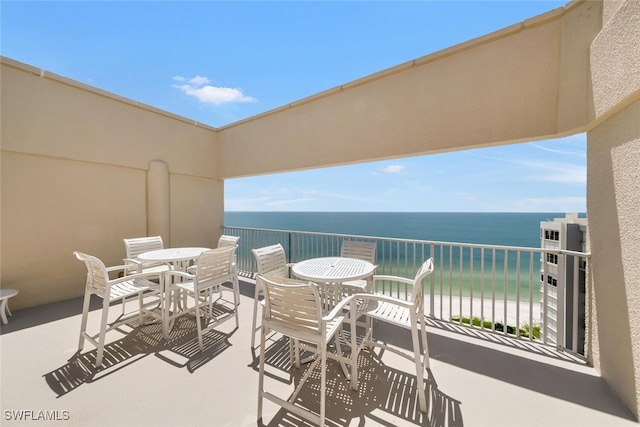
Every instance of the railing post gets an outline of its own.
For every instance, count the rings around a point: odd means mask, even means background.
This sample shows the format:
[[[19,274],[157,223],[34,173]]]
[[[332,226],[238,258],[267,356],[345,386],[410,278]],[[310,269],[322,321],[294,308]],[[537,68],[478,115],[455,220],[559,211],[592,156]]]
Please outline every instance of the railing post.
[[[541,255],[542,275],[541,279],[542,301],[542,311],[541,315],[542,319],[542,329],[543,341],[545,344],[548,343],[548,295],[549,290],[547,281],[548,271],[546,259],[547,255],[547,251],[543,251],[540,253]]]
[[[565,339],[565,324],[566,308],[565,303],[566,299],[565,297],[566,283],[565,285],[566,277],[566,255],[562,253],[558,253],[557,294],[557,349],[562,352],[566,346]]]
[[[575,353],[579,353],[579,348],[578,341],[580,328],[579,321],[579,296],[580,292],[579,267],[581,261],[580,257],[571,254],[573,262],[573,281],[572,285],[573,287],[572,322],[572,345],[571,350]]]
[[[429,296],[430,298],[429,317],[434,318],[435,295],[435,275],[431,273],[430,278],[430,292]],[[431,243],[430,248],[430,256],[434,258],[434,265],[436,265],[435,258],[435,245]]]
[[[254,230],[250,230],[250,238],[251,244],[250,249],[255,247],[255,234]],[[256,271],[257,267],[252,255],[251,268],[251,277],[253,277]]]
[[[290,245],[289,262],[296,262],[297,260],[297,254],[296,239],[292,238],[292,234],[290,233],[289,232]],[[296,255],[295,260],[292,260],[292,254],[295,254]]]

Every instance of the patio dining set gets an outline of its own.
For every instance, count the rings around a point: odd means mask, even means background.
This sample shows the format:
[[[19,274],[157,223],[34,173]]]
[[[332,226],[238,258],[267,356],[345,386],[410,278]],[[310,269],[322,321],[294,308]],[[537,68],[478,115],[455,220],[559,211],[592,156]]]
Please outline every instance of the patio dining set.
[[[428,411],[424,383],[426,369],[430,369],[423,301],[423,280],[434,271],[433,258],[426,259],[413,278],[383,275],[375,275],[377,242],[345,239],[342,243],[339,256],[308,259],[295,263],[287,263],[285,249],[279,244],[251,249],[256,263],[255,288],[251,340],[251,348],[256,349],[255,333],[259,331],[259,374],[257,419],[262,420],[263,399],[270,400],[290,412],[319,425],[325,425],[325,401],[328,358],[337,361],[352,391],[358,389],[358,353],[378,347],[404,356],[415,363],[418,404],[422,412]],[[75,251],[75,256],[87,265],[87,278],[78,349],[80,353],[88,339],[96,348],[95,368],[102,366],[106,333],[125,324],[143,325],[150,321],[160,322],[164,338],[168,340],[176,319],[182,316],[195,317],[199,350],[204,351],[203,336],[226,321],[234,319],[236,328],[240,327],[238,313],[240,298],[236,254],[240,237],[223,235],[214,249],[199,247],[165,248],[161,236],[124,239],[126,254],[123,265],[108,268],[98,257]],[[289,341],[289,368],[298,370],[304,363],[308,366],[294,392],[288,397],[279,397],[265,389],[270,377],[265,375],[267,341],[270,336],[288,337]],[[385,322],[411,330],[412,350],[408,352],[374,339],[374,320]],[[319,366],[320,373],[319,409],[303,406],[296,399],[304,384]],[[102,311],[99,332],[93,335],[86,331],[92,294],[102,299]],[[108,314],[110,303],[122,301],[122,314],[114,321],[109,322]],[[137,299],[136,310],[125,313],[125,302]]]

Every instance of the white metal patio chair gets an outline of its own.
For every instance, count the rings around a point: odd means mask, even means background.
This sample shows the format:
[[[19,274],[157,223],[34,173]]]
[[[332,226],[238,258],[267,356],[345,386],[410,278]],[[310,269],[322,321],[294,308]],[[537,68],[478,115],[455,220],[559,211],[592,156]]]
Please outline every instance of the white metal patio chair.
[[[360,259],[371,263],[375,265],[376,261],[377,242],[373,241],[361,241],[346,239],[342,242],[341,249],[341,257]],[[342,289],[344,294],[349,294],[361,292],[368,292],[370,289],[371,279],[359,279],[342,283]]]
[[[240,236],[236,236],[226,235],[223,234],[220,238],[218,242],[218,248],[226,246],[236,246],[239,244]]]
[[[417,385],[417,391],[420,409],[423,413],[427,411],[424,383],[424,371],[429,368],[429,358],[426,328],[426,321],[424,313],[423,280],[434,271],[433,258],[429,258],[423,263],[413,279],[394,276],[378,275],[373,276],[373,293],[354,294],[353,298],[364,301],[361,307],[365,307],[364,311],[358,312],[358,316],[365,315],[367,319],[367,330],[363,342],[364,346],[376,346],[393,352],[414,361],[416,369]],[[412,356],[384,343],[376,341],[373,337],[373,319],[390,323],[411,330],[413,349]],[[421,332],[423,357],[421,359],[421,351],[418,334],[418,324]],[[388,283],[388,288],[385,293],[384,285]],[[353,383],[357,388],[357,377]],[[376,285],[381,284],[381,288]]]
[[[234,252],[233,261],[233,267],[236,271],[237,275],[237,249],[239,245],[240,236],[236,236],[226,235],[223,234],[220,238],[217,246],[218,248],[230,246],[236,246],[236,252]],[[239,288],[238,291],[238,301],[240,301],[239,296]]]
[[[287,263],[285,251],[281,244],[277,244],[251,250],[256,262],[257,270],[257,275],[267,275],[275,277],[289,277],[289,270],[293,263]],[[257,324],[257,319],[258,305],[265,303],[258,300],[263,293],[259,283],[256,279],[254,299],[251,347],[255,349],[255,334],[260,328]]]
[[[258,420],[262,420],[262,405],[265,398],[302,417],[323,426],[325,419],[326,370],[327,358],[331,357],[341,362],[345,370],[344,363],[353,363],[342,355],[339,336],[347,311],[343,309],[351,302],[349,298],[342,301],[328,313],[324,312],[318,288],[314,283],[281,277],[257,275],[257,279],[264,292],[265,300],[261,330],[259,373]],[[301,348],[312,351],[318,355],[307,369],[292,395],[286,400],[264,390],[266,334],[271,331],[278,333],[300,343]],[[304,408],[294,403],[305,382],[319,363],[321,371],[320,386],[320,408],[319,413],[312,412],[310,408]],[[328,353],[327,346],[334,337],[337,353]],[[290,366],[294,366],[293,347],[290,347]]]
[[[238,279],[232,266],[232,260],[237,246],[228,246],[203,252],[197,260],[195,267],[195,274],[173,270],[166,273],[167,283],[170,292],[178,290],[182,291],[183,299],[183,310],[170,317],[175,318],[188,313],[193,314],[196,318],[199,347],[202,352],[204,348],[202,335],[230,319],[235,318],[237,328],[239,327],[238,306]],[[224,293],[229,289],[233,295],[233,301],[226,300]],[[193,306],[187,309],[189,295],[193,300]],[[232,289],[222,285],[226,283],[232,283]],[[180,279],[177,283],[171,284],[174,278]],[[205,322],[206,326],[202,326],[200,317]]]
[[[164,249],[163,241],[161,236],[153,236],[149,237],[123,239],[126,251],[126,257],[123,261],[128,265],[127,274],[133,273],[152,272],[156,272],[160,273],[171,269],[170,265],[160,262],[144,262],[138,259],[138,255],[145,252],[156,250]]]
[[[136,316],[141,326],[145,317],[151,316],[159,320],[161,316],[145,308],[144,293],[150,290],[158,290],[159,284],[149,279],[158,279],[158,273],[138,273],[111,279],[108,274],[126,270],[127,265],[115,266],[107,268],[102,261],[95,257],[77,251],[73,253],[79,260],[84,262],[88,270],[85,291],[78,351],[83,349],[85,340],[90,341],[97,349],[95,366],[99,368],[102,364],[106,332],[114,329],[133,320]],[[99,334],[91,335],[86,332],[91,295],[96,295],[103,300]],[[125,316],[123,307],[123,314],[113,322],[108,323],[109,306],[112,301],[122,300],[123,305],[127,299],[134,296],[138,297],[139,309]]]

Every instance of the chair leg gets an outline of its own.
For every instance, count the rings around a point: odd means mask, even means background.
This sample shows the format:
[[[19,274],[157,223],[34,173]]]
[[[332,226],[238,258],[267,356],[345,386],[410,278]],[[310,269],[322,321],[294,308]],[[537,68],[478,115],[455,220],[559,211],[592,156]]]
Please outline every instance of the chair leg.
[[[83,305],[83,309],[81,323],[80,334],[79,338],[78,351],[83,350],[85,338],[84,335],[86,333],[86,329],[88,317],[88,313],[90,304],[91,293],[85,290],[85,293]]]
[[[95,366],[98,368],[102,365],[102,360],[103,358],[105,339],[108,319],[109,303],[108,297],[103,299],[103,304],[101,320],[100,331],[98,340],[98,344],[96,360]]]
[[[321,375],[320,398],[320,426],[324,426],[325,416],[326,394],[326,374],[327,356],[326,343],[324,342],[322,343],[321,358]]]
[[[204,347],[203,345],[202,332],[201,322],[200,315],[200,304],[201,304],[198,297],[194,295],[195,303],[194,310],[196,326],[197,326],[198,339],[200,351],[203,351]]]
[[[144,308],[143,299],[143,293],[141,290],[138,294],[139,307],[138,311],[139,325],[143,327],[143,312]],[[125,306],[124,305],[124,301],[123,302],[123,306]],[[123,307],[123,312],[125,308]]]
[[[424,316],[420,319],[422,319],[421,324],[422,342],[423,348],[423,364],[424,368],[428,369],[430,366],[429,354],[427,337],[426,330],[426,320]]]
[[[357,391],[358,389],[357,360],[358,356],[357,343],[357,317],[354,313],[350,319],[350,325],[351,341],[350,345],[351,349],[351,386],[352,390]],[[351,310],[355,313],[355,310]]]
[[[263,390],[264,390],[264,375],[265,353],[265,329],[261,327],[260,350],[259,373],[259,387],[258,406],[257,419],[261,420],[262,418]]]
[[[238,262],[234,261],[234,268],[233,266],[234,274],[234,288],[236,300],[238,305],[240,304],[240,296],[238,278],[237,267],[237,263]]]
[[[173,293],[176,291],[172,288],[170,280],[169,283],[165,281],[164,286],[164,302],[162,311],[163,321],[162,320],[163,328],[163,335],[165,340],[169,339],[170,321],[170,312],[172,301],[174,300]]]
[[[290,337],[289,338],[289,354],[290,364],[290,368],[292,371],[295,365],[295,355],[294,350],[295,352],[294,346],[295,348],[294,339]]]
[[[11,315],[7,305],[7,299],[3,299],[0,303],[0,317],[3,325],[7,324],[8,322],[6,315],[6,313],[10,313],[8,314]]]
[[[255,349],[255,334],[257,330],[257,313],[259,302],[260,286],[256,280],[255,286],[253,314],[252,329],[251,347]]]
[[[235,312],[236,328],[239,328],[239,317],[238,308],[240,303],[239,292],[239,283],[237,275],[237,273],[234,277],[233,283],[234,291],[234,308]]]
[[[416,383],[418,398],[419,400],[420,412],[427,413],[426,399],[424,387],[424,369],[421,362],[422,361],[417,327],[417,320],[413,312],[411,317],[412,325],[411,330],[414,355],[414,360],[416,369],[417,385]]]

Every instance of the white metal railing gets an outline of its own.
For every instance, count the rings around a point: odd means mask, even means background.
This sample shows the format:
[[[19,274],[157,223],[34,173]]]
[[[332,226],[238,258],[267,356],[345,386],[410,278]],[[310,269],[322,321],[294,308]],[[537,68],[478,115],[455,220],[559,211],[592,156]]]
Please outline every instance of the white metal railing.
[[[224,226],[224,233],[240,237],[237,259],[239,274],[253,278],[256,268],[251,249],[279,243],[285,248],[289,263],[324,256],[338,256],[343,239],[351,239],[377,242],[377,274],[412,277],[425,259],[433,256],[436,270],[430,277],[425,295],[425,311],[433,318],[521,339],[555,345],[559,350],[572,352],[578,355],[584,354],[585,275],[590,254],[550,248],[536,248],[400,239],[380,237]],[[548,254],[557,255],[557,264],[550,264]]]

